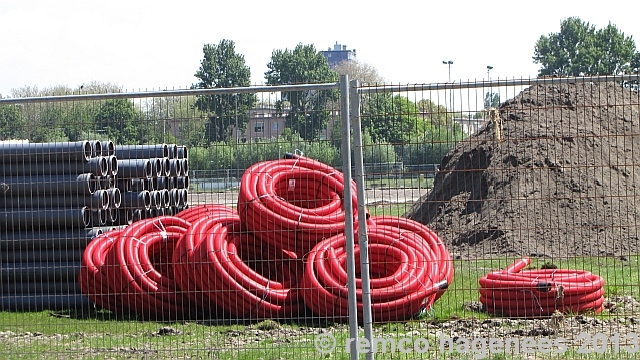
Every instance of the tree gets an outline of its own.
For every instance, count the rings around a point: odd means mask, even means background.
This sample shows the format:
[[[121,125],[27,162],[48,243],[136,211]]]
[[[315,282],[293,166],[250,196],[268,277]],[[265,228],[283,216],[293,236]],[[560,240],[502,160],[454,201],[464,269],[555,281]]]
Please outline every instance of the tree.
[[[14,105],[0,105],[0,140],[21,139],[25,139],[25,123],[21,113],[22,107]]]
[[[426,124],[424,119],[418,116],[418,106],[407,98],[400,95],[393,95],[389,93],[381,93],[379,94],[373,94],[363,106],[362,111],[362,119],[363,127],[368,130],[374,143],[381,143],[386,142],[396,145],[406,142],[413,134],[424,133]]]
[[[285,85],[309,83],[329,83],[338,81],[338,74],[330,69],[326,58],[311,45],[298,44],[294,50],[273,50],[265,77],[268,85]],[[331,101],[338,100],[338,93],[334,90],[304,90],[302,91],[284,91],[281,95],[281,100],[275,104],[279,111],[284,111],[284,101],[289,102],[290,108],[286,118],[286,125],[296,131],[306,140],[315,139],[321,129],[325,128],[328,120],[332,115],[332,107],[326,105]]]
[[[235,43],[231,40],[220,40],[219,45],[205,44],[203,48],[204,57],[201,61],[201,65],[195,76],[200,81],[191,87],[205,89],[218,88],[249,87],[251,74],[250,69],[245,63],[244,56],[235,52]],[[206,95],[198,97],[195,104],[196,108],[209,114],[209,120],[206,131],[208,139],[212,141],[221,141],[227,139],[230,134],[229,128],[236,125],[236,119],[238,128],[243,128],[248,121],[248,109],[254,106],[257,100],[254,94],[235,94]]]
[[[491,92],[488,91],[485,95],[484,101],[484,105],[485,109],[494,108],[495,108],[499,107],[500,103],[500,97],[499,93],[495,93]]]
[[[103,103],[95,116],[94,120],[98,130],[102,130],[117,144],[142,144],[149,141],[148,123],[139,120],[142,118],[141,112],[137,110],[132,102],[126,99],[109,99]]]
[[[560,33],[552,33],[547,36],[542,35],[536,43],[533,60],[537,64],[543,65],[539,71],[539,76],[551,75],[566,76],[597,75],[608,75],[627,74],[638,69],[637,59],[639,59],[634,40],[631,36],[626,36],[614,25],[610,23],[607,27],[596,31],[595,26],[582,21],[577,17],[571,17],[562,21]]]
[[[336,65],[333,69],[336,72],[340,75],[347,75],[350,80],[358,80],[361,85],[370,85],[383,84],[385,81],[383,77],[378,73],[377,69],[366,63],[353,60],[344,60]]]

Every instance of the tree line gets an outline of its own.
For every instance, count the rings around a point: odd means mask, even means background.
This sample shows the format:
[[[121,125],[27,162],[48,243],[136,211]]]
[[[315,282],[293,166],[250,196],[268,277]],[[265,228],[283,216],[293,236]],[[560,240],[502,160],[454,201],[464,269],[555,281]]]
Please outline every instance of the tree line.
[[[340,131],[333,131],[331,138],[320,141],[320,130],[325,129],[339,108],[339,93],[335,90],[282,91],[274,100],[253,94],[223,94],[129,100],[125,99],[27,104],[12,106],[0,106],[0,139],[28,139],[33,142],[70,141],[85,139],[109,139],[119,144],[176,143],[189,146],[193,149],[195,169],[240,168],[257,161],[280,156],[283,148],[304,147],[310,155],[334,165],[339,159]],[[438,163],[451,146],[465,135],[453,119],[462,115],[424,98],[416,102],[402,95],[382,92],[361,96],[361,115],[365,144],[364,153],[366,162],[391,162],[400,161],[413,164]],[[540,65],[538,76],[551,75],[567,76],[637,73],[640,66],[640,55],[631,36],[626,36],[612,23],[600,30],[576,17],[562,20],[559,32],[541,36],[535,45],[533,61]],[[384,84],[385,80],[371,65],[354,61],[343,62],[332,69],[323,55],[314,46],[300,43],[292,49],[274,50],[264,75],[267,85],[334,83],[342,73],[366,85]],[[224,39],[217,44],[205,44],[199,69],[193,74],[198,81],[191,88],[198,89],[250,87],[251,72],[242,54],[237,53],[233,40]],[[232,136],[233,129],[245,131],[249,120],[249,110],[258,106],[269,106],[286,119],[285,132],[276,138],[238,144]],[[121,88],[112,84],[94,82],[75,89],[63,86],[40,90],[28,87],[12,90],[12,97],[21,97],[122,92]],[[498,94],[486,93],[485,108],[498,106],[500,101]]]

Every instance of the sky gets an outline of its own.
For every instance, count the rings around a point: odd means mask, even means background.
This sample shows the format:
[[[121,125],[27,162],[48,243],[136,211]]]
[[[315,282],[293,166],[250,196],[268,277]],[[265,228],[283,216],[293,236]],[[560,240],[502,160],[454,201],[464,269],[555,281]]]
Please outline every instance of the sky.
[[[298,43],[315,45],[317,50],[327,50],[337,42],[356,52],[358,60],[374,67],[390,84],[412,84],[448,82],[449,68],[442,61],[454,61],[450,68],[452,81],[471,81],[487,79],[487,65],[493,66],[491,80],[535,77],[539,68],[532,60],[536,41],[543,35],[559,32],[561,21],[573,15],[602,29],[610,22],[637,41],[640,37],[639,2],[610,0],[603,6],[587,6],[584,1],[551,1],[543,0],[528,2],[500,1],[338,1],[334,0],[314,1],[181,1],[113,0],[109,1],[37,0],[0,0],[0,95],[9,96],[11,90],[29,86],[41,89],[61,85],[75,88],[93,81],[116,84],[127,91],[142,91],[187,88],[198,81],[193,75],[199,69],[204,44],[217,44],[223,39],[233,40],[251,70],[253,84],[262,86],[273,49],[293,49]]]

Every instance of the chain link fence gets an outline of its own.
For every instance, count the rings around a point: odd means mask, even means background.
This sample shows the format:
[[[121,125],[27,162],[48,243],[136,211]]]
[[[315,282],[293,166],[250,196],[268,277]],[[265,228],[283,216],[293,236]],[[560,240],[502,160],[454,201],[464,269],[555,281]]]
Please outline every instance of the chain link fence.
[[[0,200],[0,355],[19,358],[160,358],[275,359],[372,357],[385,358],[579,358],[581,354],[601,352],[610,358],[633,357],[639,329],[638,200],[640,97],[630,83],[635,76],[521,79],[463,83],[369,86],[346,83],[131,93],[73,94],[0,100],[0,153],[3,195]],[[303,101],[306,106],[292,108],[291,99]]]

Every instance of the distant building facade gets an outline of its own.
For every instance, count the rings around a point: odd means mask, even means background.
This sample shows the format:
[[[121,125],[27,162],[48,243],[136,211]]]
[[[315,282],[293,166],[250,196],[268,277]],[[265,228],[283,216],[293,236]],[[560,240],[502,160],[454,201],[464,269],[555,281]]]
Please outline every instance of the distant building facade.
[[[277,110],[273,107],[258,107],[249,110],[249,120],[247,124],[247,128],[244,134],[240,131],[236,134],[237,129],[233,129],[233,136],[241,141],[254,141],[278,137],[282,134],[285,128],[286,109],[284,114],[278,114]]]
[[[464,133],[468,135],[472,135],[476,133],[487,123],[487,119],[483,118],[472,118],[470,115],[466,118],[454,118],[454,121],[460,125]]]
[[[347,60],[351,60],[356,61],[356,49],[348,50],[346,45],[342,45],[336,42],[334,46],[326,51],[321,51],[327,60],[330,68],[334,68],[338,64],[343,61]]]

